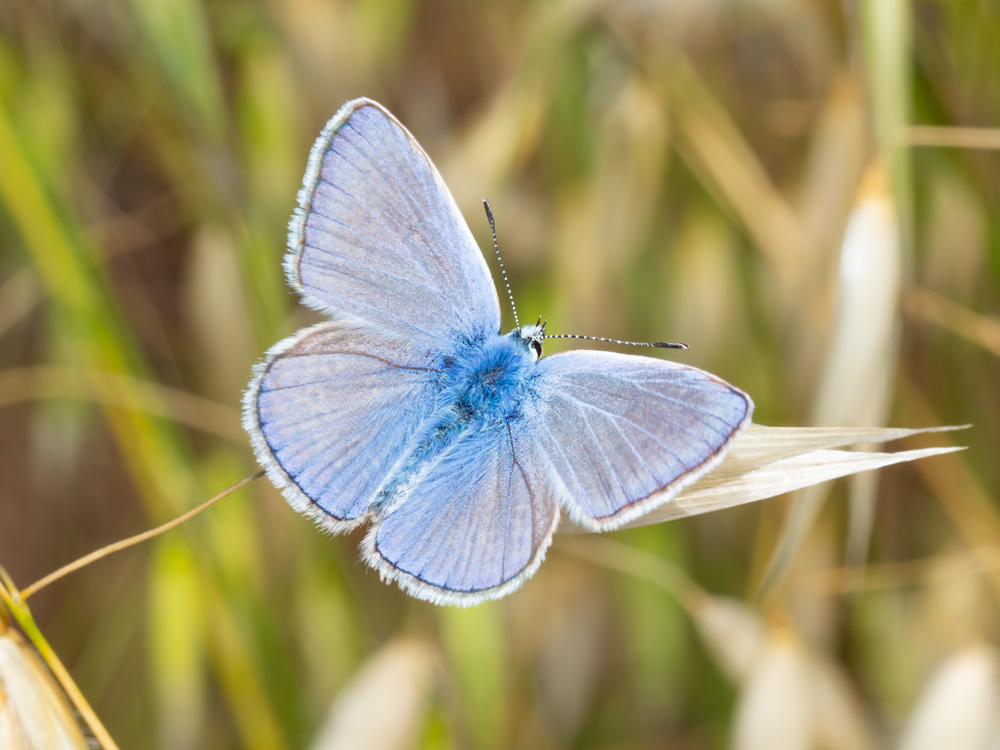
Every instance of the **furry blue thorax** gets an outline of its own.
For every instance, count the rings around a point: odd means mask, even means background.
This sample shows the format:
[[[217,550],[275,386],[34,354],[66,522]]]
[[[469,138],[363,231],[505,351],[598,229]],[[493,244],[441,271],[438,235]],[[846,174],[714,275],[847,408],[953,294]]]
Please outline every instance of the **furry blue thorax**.
[[[530,338],[525,338],[520,330],[515,330],[507,334],[490,336],[485,341],[473,345],[445,369],[438,409],[452,411],[458,422],[465,424],[476,422],[494,422],[516,415],[519,403],[525,396],[537,357],[530,345]]]

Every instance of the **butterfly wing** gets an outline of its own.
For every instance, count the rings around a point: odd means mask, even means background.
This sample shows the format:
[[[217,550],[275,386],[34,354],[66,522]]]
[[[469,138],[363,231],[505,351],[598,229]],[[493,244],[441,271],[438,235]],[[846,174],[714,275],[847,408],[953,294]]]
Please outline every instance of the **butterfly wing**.
[[[437,603],[466,606],[507,595],[533,574],[542,561],[559,519],[559,508],[544,474],[543,463],[533,455],[534,446],[522,420],[513,419],[468,432],[449,447],[414,487],[413,492],[373,526],[364,542],[365,560],[386,579],[395,581],[413,596]]]
[[[382,106],[365,98],[346,103],[327,125],[314,145],[289,233],[289,251],[284,262],[289,283],[300,292],[306,305],[327,313],[346,313],[426,346],[463,337],[474,339],[500,330],[499,302],[485,260],[436,168],[410,133]]]
[[[582,527],[597,531],[615,529],[670,499],[719,461],[735,435],[750,421],[753,405],[748,395],[706,372],[663,360],[605,352],[573,351],[546,357],[538,362],[535,397],[525,409],[540,453],[549,464],[556,491],[571,518]]]
[[[438,390],[433,365],[436,355],[406,339],[395,337],[373,327],[349,321],[334,321],[303,330],[276,345],[256,370],[244,400],[244,423],[259,462],[290,504],[333,532],[347,531],[363,521],[378,489],[400,457],[409,439],[433,408]]]

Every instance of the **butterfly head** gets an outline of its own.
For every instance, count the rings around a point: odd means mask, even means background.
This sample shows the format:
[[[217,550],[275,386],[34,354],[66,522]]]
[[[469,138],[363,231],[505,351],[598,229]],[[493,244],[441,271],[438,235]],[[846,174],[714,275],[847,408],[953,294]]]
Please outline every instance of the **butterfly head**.
[[[542,344],[545,337],[545,329],[547,321],[543,322],[539,316],[537,323],[517,328],[510,334],[511,338],[522,345],[534,362],[541,357],[542,351]]]

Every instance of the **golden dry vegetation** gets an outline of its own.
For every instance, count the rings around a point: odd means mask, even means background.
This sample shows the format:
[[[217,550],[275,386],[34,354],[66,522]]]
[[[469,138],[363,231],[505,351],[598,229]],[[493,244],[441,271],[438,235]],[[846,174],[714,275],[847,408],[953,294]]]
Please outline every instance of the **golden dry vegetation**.
[[[441,748],[839,750],[991,747],[1000,740],[1000,211],[1000,4],[986,0],[700,0],[571,0],[467,3],[318,0],[5,0],[0,14],[0,562],[21,587],[78,556],[175,516],[255,470],[237,408],[252,365],[271,344],[315,318],[298,305],[280,272],[285,233],[312,139],[345,99],[369,95],[398,114],[438,164],[483,248],[491,244],[479,200],[489,196],[521,318],[548,317],[550,331],[690,343],[677,359],[709,369],[753,394],[762,425],[975,425],[933,440],[969,449],[724,512],[598,536],[559,536],[540,572],[515,596],[467,610],[433,607],[385,586],[357,560],[357,536],[329,539],[291,511],[268,483],[259,480],[173,532],[87,568],[31,597],[33,617],[121,748]],[[20,640],[5,651],[25,664]]]

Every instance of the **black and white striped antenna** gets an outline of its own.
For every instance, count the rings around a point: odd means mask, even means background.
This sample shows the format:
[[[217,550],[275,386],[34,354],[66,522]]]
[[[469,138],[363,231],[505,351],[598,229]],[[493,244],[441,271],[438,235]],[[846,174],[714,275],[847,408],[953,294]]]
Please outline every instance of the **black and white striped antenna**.
[[[612,343],[622,345],[677,349],[689,349],[688,345],[683,343],[667,342],[639,342],[592,336],[569,334],[558,334],[552,335],[544,334],[544,338],[569,338]],[[521,330],[512,292],[499,250],[494,218],[488,200],[484,198],[483,203],[491,229],[495,251],[510,301],[517,331]],[[541,324],[541,317],[538,322]]]
[[[520,331],[520,327],[512,293],[507,276],[500,254],[493,215],[488,200],[484,198],[483,202],[491,230],[496,254],[501,270],[512,308],[516,329]]]
[[[550,335],[546,334],[545,339],[556,338],[570,338],[613,343],[623,345],[676,349],[689,349],[688,345],[683,343],[667,342],[641,342],[620,340],[609,338],[569,334],[560,334]]]

